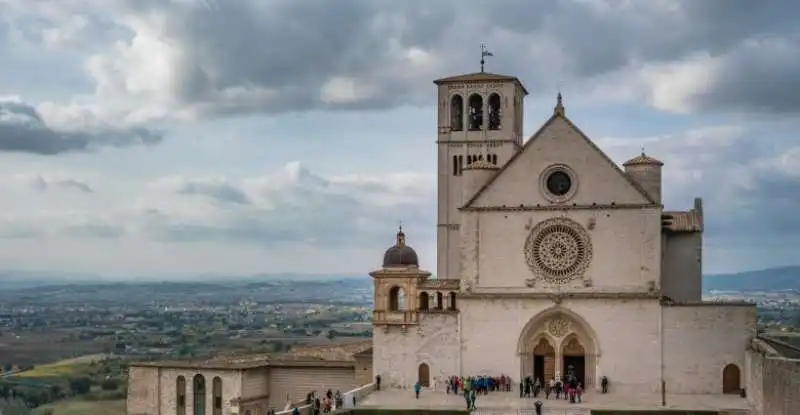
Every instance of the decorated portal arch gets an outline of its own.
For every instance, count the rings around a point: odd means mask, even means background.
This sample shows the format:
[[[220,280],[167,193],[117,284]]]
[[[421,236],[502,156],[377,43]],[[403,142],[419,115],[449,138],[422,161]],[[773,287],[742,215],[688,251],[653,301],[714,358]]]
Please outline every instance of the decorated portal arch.
[[[572,374],[588,388],[598,386],[598,366],[601,353],[597,335],[590,325],[580,315],[569,309],[559,305],[543,311],[531,318],[521,331],[517,346],[517,352],[520,356],[521,366],[521,379],[526,377],[539,378],[545,381],[557,376]]]

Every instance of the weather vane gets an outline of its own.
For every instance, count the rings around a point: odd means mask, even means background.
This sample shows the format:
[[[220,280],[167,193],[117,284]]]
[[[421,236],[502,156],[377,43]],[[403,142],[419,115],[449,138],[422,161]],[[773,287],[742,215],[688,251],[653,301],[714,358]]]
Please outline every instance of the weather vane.
[[[484,73],[485,59],[487,57],[493,57],[494,55],[490,52],[488,50],[485,45],[485,44],[481,43],[481,57],[480,64],[481,68],[480,71]]]

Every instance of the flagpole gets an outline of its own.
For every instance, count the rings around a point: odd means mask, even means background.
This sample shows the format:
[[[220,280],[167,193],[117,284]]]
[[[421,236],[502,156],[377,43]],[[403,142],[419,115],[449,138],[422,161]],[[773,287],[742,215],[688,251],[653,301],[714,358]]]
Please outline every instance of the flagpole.
[[[486,49],[485,44],[481,43],[481,55],[480,68],[480,72],[484,73],[485,59],[485,53]]]

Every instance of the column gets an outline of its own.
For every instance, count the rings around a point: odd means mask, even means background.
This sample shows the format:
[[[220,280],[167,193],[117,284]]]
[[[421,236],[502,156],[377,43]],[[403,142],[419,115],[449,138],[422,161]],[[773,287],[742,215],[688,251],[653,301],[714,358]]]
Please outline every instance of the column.
[[[555,373],[559,376],[563,377],[564,373],[563,372],[563,351],[561,346],[559,346],[559,348],[555,350]]]

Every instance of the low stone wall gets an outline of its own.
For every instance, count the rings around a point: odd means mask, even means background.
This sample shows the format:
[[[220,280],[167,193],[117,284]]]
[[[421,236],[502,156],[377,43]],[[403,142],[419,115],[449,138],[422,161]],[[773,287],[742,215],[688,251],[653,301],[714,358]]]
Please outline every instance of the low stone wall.
[[[349,391],[344,394],[344,409],[351,409],[357,407],[360,402],[367,396],[375,390],[376,385],[373,383],[369,383],[353,390]]]
[[[350,391],[343,393],[344,408],[341,409],[353,409],[353,396],[355,398],[356,407],[360,401],[375,390],[375,384],[371,383],[359,387]],[[311,415],[312,411],[312,405],[304,404],[296,407],[301,415]],[[276,413],[276,415],[292,415],[295,407],[282,411]]]
[[[747,398],[752,410],[752,415],[796,415],[800,406],[800,359],[792,359],[767,353],[762,350],[747,350]]]

